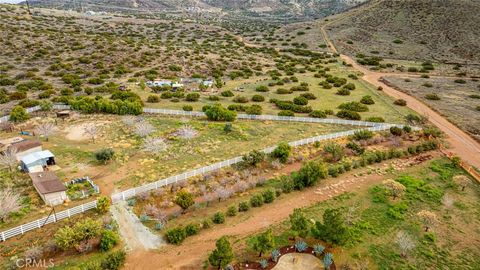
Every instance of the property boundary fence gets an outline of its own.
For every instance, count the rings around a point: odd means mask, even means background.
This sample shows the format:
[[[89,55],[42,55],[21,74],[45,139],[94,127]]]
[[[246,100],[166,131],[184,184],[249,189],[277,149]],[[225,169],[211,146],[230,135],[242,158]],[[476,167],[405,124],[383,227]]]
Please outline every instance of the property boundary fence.
[[[111,197],[113,203],[123,200],[127,200],[143,192],[152,190],[185,180],[192,177],[203,174],[236,164],[242,161],[242,155],[234,158],[200,168],[176,175],[134,188],[129,189],[112,195]],[[318,136],[295,141],[289,142],[289,146],[295,147],[321,141],[344,137],[352,135],[357,131],[361,129],[352,130],[328,134]],[[365,130],[376,131],[381,131],[386,130],[395,125],[388,124],[367,128]],[[271,153],[276,147],[270,147],[262,150],[265,153]]]
[[[86,211],[97,207],[97,200],[87,203],[56,213],[55,215],[51,215],[16,227],[5,231],[0,232],[0,240],[4,241],[15,236],[22,234],[29,231],[41,228],[44,225],[52,223],[55,223],[60,220],[82,213]]]

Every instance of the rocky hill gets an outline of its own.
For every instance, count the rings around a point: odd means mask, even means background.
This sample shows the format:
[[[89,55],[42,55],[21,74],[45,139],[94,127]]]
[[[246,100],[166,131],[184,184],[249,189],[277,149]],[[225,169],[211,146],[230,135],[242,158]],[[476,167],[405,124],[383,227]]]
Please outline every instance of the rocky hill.
[[[353,55],[360,53],[371,55],[378,55],[385,58],[392,58],[418,60],[430,59],[436,61],[467,63],[480,63],[480,1],[476,0],[404,0],[400,1],[382,0],[361,7],[328,26],[330,35],[341,52]]]

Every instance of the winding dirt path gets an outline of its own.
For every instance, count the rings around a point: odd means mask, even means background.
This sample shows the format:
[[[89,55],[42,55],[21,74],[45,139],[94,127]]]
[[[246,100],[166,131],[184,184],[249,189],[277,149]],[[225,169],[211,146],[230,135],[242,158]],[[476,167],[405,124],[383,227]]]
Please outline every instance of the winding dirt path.
[[[447,136],[446,140],[450,146],[449,151],[460,157],[465,161],[471,165],[480,168],[480,144],[459,128],[450,122],[445,118],[417,99],[405,93],[399,91],[381,81],[382,77],[387,76],[416,76],[409,74],[390,73],[374,72],[360,65],[350,57],[346,55],[340,54],[340,58],[348,64],[351,64],[353,68],[363,73],[362,79],[376,87],[382,86],[384,92],[390,96],[397,99],[403,99],[407,101],[407,106],[418,113],[428,118],[430,122],[436,126],[446,134]],[[336,21],[330,21],[330,22],[322,26],[321,31],[328,46],[333,52],[338,54],[338,51],[324,28]]]

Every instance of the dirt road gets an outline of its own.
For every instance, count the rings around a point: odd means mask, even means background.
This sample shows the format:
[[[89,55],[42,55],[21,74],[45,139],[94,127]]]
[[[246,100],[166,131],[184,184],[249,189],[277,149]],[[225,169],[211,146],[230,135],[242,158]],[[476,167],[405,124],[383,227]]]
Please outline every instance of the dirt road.
[[[361,177],[354,177],[353,173],[348,173],[337,178],[325,180],[320,186],[293,194],[285,195],[276,200],[275,203],[266,205],[260,208],[253,208],[249,212],[227,220],[227,224],[221,225],[215,225],[214,228],[203,231],[198,235],[187,238],[185,242],[179,246],[169,245],[156,251],[135,250],[127,256],[127,262],[124,269],[136,269],[140,270],[157,269],[200,269],[202,264],[207,257],[209,252],[214,248],[215,241],[222,236],[227,235],[234,239],[238,239],[242,238],[269,227],[275,224],[286,220],[295,208],[300,208],[309,206],[315,203],[329,199],[346,191],[355,191],[364,190],[377,183],[381,182],[385,176],[381,175],[365,175]],[[386,164],[373,166],[386,168]],[[402,164],[407,164],[407,160],[402,160]],[[364,169],[365,173],[369,169]]]
[[[446,134],[447,136],[446,140],[450,146],[449,151],[460,157],[466,162],[473,166],[480,168],[480,144],[477,142],[466,133],[439,114],[420,101],[409,95],[393,88],[380,81],[381,78],[385,76],[398,76],[403,74],[393,73],[384,73],[372,71],[358,64],[350,57],[346,55],[340,54],[341,59],[347,63],[352,65],[353,68],[363,73],[362,79],[378,88],[380,85],[385,93],[397,99],[403,99],[407,101],[407,106],[418,113],[428,118],[430,122],[436,126]],[[321,29],[328,46],[334,53],[338,53],[332,41],[329,37],[325,29],[332,21],[323,26]]]

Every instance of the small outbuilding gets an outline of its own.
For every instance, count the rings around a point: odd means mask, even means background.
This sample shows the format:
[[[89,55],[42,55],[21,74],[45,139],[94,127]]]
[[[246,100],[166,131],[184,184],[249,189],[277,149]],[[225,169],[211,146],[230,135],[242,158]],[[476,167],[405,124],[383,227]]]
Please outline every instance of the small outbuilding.
[[[44,201],[47,205],[54,206],[61,204],[68,198],[66,194],[67,189],[63,183],[57,177],[54,172],[47,171],[45,172],[41,172],[29,173],[29,175],[32,180],[33,185],[37,191],[40,196]]]
[[[66,110],[62,111],[60,111],[56,113],[57,118],[61,118],[62,119],[70,117],[70,111]]]
[[[26,139],[21,141],[13,143],[8,147],[14,149],[16,152],[16,156],[17,160],[21,160],[21,158],[32,153],[38,152],[42,151],[42,143],[38,140],[30,140]]]
[[[55,162],[54,155],[48,150],[44,150],[46,151],[43,151],[32,153],[22,157],[20,160],[21,164],[20,164],[23,171],[30,173],[35,172],[40,172],[44,170],[47,166],[51,166],[56,164]]]

